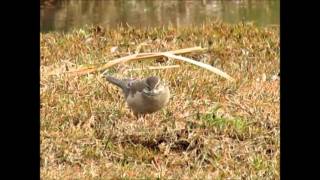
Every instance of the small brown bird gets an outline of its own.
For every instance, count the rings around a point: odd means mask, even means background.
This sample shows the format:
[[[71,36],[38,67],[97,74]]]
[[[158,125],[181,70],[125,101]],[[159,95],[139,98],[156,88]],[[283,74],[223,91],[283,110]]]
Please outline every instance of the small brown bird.
[[[141,79],[119,79],[109,76],[105,76],[107,81],[121,88],[124,94],[124,96],[128,105],[136,116],[141,115],[153,113],[163,108],[168,103],[170,98],[170,94],[169,87],[162,82],[159,77],[153,76],[147,78]]]

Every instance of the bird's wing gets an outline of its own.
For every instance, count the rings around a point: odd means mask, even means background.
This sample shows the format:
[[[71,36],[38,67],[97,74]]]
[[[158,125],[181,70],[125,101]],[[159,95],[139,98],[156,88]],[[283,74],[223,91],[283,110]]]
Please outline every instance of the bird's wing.
[[[142,92],[146,85],[144,78],[143,80],[132,80],[128,82],[129,94],[133,95],[132,96],[137,92]]]

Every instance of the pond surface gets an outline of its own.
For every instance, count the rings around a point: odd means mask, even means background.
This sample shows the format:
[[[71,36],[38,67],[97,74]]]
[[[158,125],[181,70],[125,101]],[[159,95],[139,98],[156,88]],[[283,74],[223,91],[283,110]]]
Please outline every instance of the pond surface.
[[[163,26],[172,25],[176,27],[187,25],[199,25],[207,20],[217,18],[230,23],[236,23],[244,21],[249,21],[261,26],[270,25],[279,25],[280,19],[280,1],[278,0],[190,0],[114,0],[40,0],[40,28],[41,32],[56,31],[62,31],[66,32],[76,28],[80,28],[86,25],[99,25],[110,28],[115,27],[120,24],[128,24],[131,26]]]

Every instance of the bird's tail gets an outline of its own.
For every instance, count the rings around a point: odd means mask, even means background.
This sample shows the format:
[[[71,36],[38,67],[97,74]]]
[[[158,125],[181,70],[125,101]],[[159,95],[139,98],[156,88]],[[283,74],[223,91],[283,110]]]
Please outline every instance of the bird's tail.
[[[116,78],[109,76],[105,76],[106,80],[115,85],[119,87],[123,90],[124,90],[128,87],[127,86],[126,82]]]

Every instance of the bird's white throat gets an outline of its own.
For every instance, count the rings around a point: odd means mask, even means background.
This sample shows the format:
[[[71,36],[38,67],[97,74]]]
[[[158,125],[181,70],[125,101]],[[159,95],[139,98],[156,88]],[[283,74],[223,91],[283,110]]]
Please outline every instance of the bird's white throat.
[[[159,85],[159,86],[151,90],[149,90],[146,88],[143,89],[143,92],[148,95],[153,96],[160,94],[164,91],[164,86],[163,85]]]

